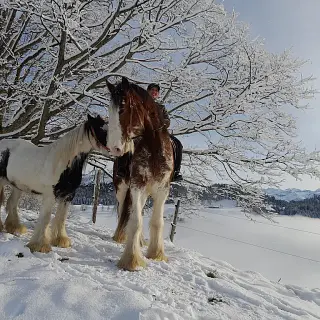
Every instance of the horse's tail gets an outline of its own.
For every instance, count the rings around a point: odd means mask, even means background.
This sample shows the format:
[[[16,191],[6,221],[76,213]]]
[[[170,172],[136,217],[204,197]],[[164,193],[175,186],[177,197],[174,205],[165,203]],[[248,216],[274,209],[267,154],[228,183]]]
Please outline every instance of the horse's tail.
[[[125,199],[123,205],[122,211],[119,218],[119,227],[123,230],[125,229],[129,220],[130,214],[130,208],[132,203],[130,189],[128,189],[126,193]]]
[[[118,212],[118,224],[114,235],[113,238],[116,242],[123,243],[126,241],[126,234],[125,229],[128,223],[130,215],[130,209],[132,202],[131,198],[130,189],[128,189],[126,193],[126,194],[122,208],[122,212]],[[118,209],[119,207],[119,202],[118,204]]]
[[[4,190],[4,186],[0,184],[0,206],[3,205],[5,199]]]

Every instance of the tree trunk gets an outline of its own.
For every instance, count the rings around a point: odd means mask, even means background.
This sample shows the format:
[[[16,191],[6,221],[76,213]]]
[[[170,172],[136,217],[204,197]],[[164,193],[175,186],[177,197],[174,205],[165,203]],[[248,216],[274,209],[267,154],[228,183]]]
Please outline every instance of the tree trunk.
[[[94,222],[95,224],[96,220],[97,209],[99,201],[100,187],[101,171],[99,168],[96,174],[95,181],[94,193],[93,202],[92,220],[93,224]]]
[[[174,236],[176,232],[175,231],[176,229],[177,219],[179,211],[180,203],[180,198],[177,202],[177,204],[175,206],[175,210],[173,222],[171,224],[172,228],[171,229],[170,238],[171,242],[173,242]]]

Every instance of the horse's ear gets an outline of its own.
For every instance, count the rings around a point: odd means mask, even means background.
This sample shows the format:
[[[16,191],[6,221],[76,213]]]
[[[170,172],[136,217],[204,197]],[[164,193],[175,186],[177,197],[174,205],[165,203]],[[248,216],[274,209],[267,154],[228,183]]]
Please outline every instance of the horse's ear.
[[[126,77],[122,77],[122,88],[126,91],[128,91],[130,86],[130,84],[127,78]]]
[[[106,79],[106,83],[109,90],[111,94],[115,91],[115,86],[112,84],[107,80]]]

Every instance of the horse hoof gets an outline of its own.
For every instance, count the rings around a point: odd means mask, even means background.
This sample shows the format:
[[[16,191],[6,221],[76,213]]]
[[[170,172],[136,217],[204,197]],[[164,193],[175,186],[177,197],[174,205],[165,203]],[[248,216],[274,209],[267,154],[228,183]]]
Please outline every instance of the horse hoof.
[[[118,268],[129,271],[136,271],[142,268],[144,268],[146,267],[146,263],[143,257],[137,256],[133,256],[133,255],[129,258],[125,257],[121,257],[121,258],[117,264]]]
[[[27,227],[21,224],[17,225],[11,223],[7,223],[5,224],[5,228],[7,232],[7,233],[14,234],[25,234],[27,231]]]
[[[151,259],[157,261],[161,261],[168,262],[168,257],[162,252],[154,254],[149,254],[149,252],[146,256],[146,258]]]
[[[28,243],[27,246],[30,250],[31,252],[35,252],[48,253],[52,250],[51,245],[47,244],[35,243]]]
[[[65,248],[71,247],[71,241],[69,237],[58,237],[53,240],[52,240],[51,244],[54,246],[58,247]]]
[[[118,234],[116,232],[112,238],[115,242],[122,244],[126,242],[126,236],[123,234]]]

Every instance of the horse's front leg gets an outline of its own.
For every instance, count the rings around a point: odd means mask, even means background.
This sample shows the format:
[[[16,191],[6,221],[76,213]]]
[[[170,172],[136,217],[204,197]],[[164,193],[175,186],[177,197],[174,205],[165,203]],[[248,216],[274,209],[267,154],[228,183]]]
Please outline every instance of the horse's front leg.
[[[168,260],[164,253],[163,229],[164,223],[163,219],[164,205],[170,190],[164,189],[162,190],[158,190],[157,193],[152,195],[154,202],[154,206],[152,216],[150,220],[150,239],[146,257],[151,259],[167,261]]]
[[[43,195],[43,199],[39,217],[33,234],[27,246],[29,247],[31,252],[36,252],[34,251],[46,253],[51,251],[51,238],[49,224],[53,206],[55,202],[55,199],[53,195]]]
[[[113,238],[113,240],[119,243],[124,243],[126,240],[126,236],[125,229],[130,215],[129,208],[131,204],[130,192],[127,184],[123,181],[117,186],[116,196],[118,203],[117,211],[118,217],[118,223]]]
[[[140,267],[145,267],[146,264],[141,252],[140,242],[142,230],[142,209],[147,199],[147,195],[144,189],[139,189],[135,187],[130,189],[132,205],[131,206],[130,215],[127,228],[127,241],[125,249],[118,264],[118,267],[126,270],[133,271]]]
[[[13,234],[19,233],[21,234],[26,233],[27,229],[23,224],[21,224],[18,213],[18,203],[22,192],[18,189],[14,187],[12,187],[12,192],[8,200],[6,205],[7,217],[5,221],[5,227],[7,232]]]
[[[58,205],[57,211],[53,220],[52,224],[51,239],[52,237],[51,244],[54,246],[65,248],[70,247],[71,245],[71,241],[66,232],[65,225],[66,219],[68,214],[68,210],[70,203],[65,201],[60,201]]]

